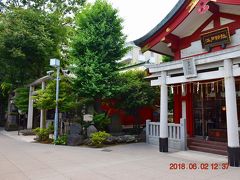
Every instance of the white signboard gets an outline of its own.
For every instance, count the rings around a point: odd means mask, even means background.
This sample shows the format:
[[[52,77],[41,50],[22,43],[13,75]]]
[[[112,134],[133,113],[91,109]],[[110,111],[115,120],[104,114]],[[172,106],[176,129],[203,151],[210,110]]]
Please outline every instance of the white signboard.
[[[189,58],[182,60],[183,66],[184,75],[186,79],[191,78],[197,77],[197,73],[195,63],[194,58]]]
[[[93,118],[93,115],[89,114],[85,114],[83,117],[83,120],[86,122],[91,122]]]

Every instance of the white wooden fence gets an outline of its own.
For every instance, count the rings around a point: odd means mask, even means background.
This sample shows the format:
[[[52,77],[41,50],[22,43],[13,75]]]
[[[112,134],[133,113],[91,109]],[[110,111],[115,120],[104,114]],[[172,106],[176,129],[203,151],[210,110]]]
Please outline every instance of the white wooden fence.
[[[170,123],[168,123],[168,140],[169,148],[171,148],[181,150],[186,150],[186,121],[183,117],[180,121],[180,124]],[[149,144],[155,145],[159,146],[160,128],[160,122],[152,122],[149,120],[147,120],[146,123],[146,142]]]

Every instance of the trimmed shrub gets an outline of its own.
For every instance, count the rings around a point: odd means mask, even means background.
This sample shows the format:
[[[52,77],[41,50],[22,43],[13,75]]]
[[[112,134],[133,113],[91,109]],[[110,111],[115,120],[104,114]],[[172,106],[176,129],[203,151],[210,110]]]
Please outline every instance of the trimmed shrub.
[[[49,130],[45,128],[37,128],[32,131],[37,135],[38,139],[39,142],[48,141],[49,139]]]
[[[38,137],[37,141],[42,142],[49,142],[50,138],[49,137],[50,133],[51,135],[54,131],[54,129],[53,125],[51,125],[47,128],[37,128],[32,131],[36,134],[37,138]]]
[[[104,143],[105,141],[106,143],[107,138],[111,136],[110,134],[105,132],[106,131],[100,131],[98,132],[92,133],[90,137],[92,147],[93,146],[98,147],[102,147]]]
[[[63,136],[59,136],[57,139],[57,140],[54,141],[54,144],[57,145],[67,145],[67,135],[61,135]]]

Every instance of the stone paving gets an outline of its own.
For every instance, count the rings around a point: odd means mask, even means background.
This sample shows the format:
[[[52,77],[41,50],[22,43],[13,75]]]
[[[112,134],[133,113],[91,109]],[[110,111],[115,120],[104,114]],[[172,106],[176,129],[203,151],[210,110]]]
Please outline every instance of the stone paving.
[[[235,180],[240,180],[240,168],[233,168],[214,170],[211,169],[211,164],[214,163],[222,164],[227,162],[227,157],[205,153],[192,151],[163,153],[159,153],[157,148],[143,143],[113,146],[100,149],[81,147],[57,146],[44,144],[32,143],[32,137],[22,137],[17,136],[17,132],[10,133],[0,130],[0,180],[25,180],[29,179],[34,180],[60,180],[64,179],[81,180],[164,180],[224,180],[228,179]],[[170,170],[170,163],[184,163],[186,169],[176,169]],[[208,166],[208,170],[201,170],[202,163]],[[196,164],[198,168],[193,170],[192,164]]]

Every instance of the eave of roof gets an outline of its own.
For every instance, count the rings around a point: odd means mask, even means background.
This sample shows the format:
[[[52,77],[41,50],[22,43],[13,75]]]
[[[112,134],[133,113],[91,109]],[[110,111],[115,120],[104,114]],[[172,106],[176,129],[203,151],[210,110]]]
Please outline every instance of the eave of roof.
[[[179,0],[175,6],[174,7],[162,21],[149,32],[147,34],[140,38],[134,41],[132,41],[136,44],[134,45],[141,46],[146,42],[146,41],[157,33],[165,24],[173,18],[175,14],[179,11],[186,1],[187,0]]]

